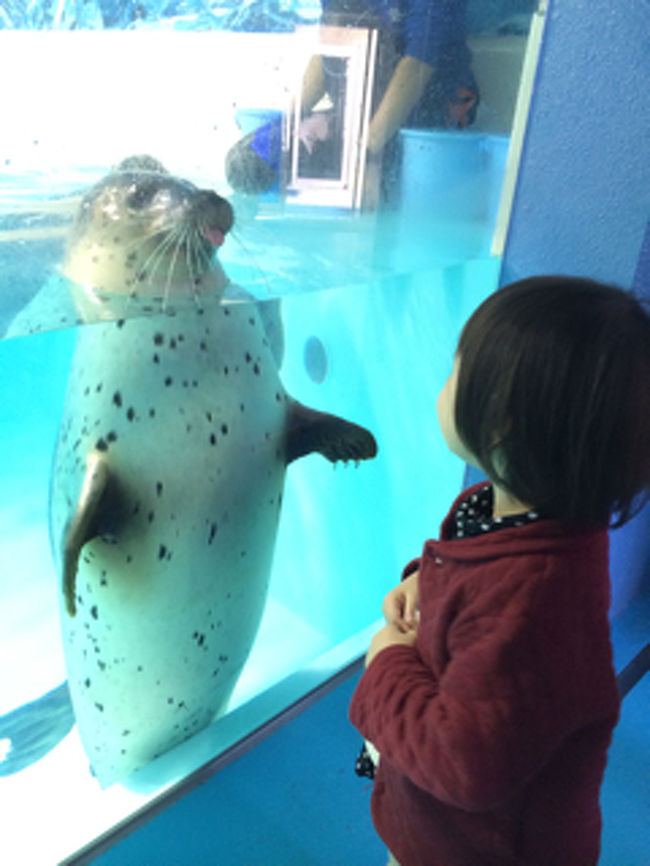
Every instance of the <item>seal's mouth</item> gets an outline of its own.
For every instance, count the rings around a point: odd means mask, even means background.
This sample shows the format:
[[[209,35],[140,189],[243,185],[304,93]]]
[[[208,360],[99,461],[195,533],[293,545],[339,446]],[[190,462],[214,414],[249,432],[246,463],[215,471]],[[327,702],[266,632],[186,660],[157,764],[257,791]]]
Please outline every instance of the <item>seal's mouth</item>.
[[[190,213],[203,238],[209,243],[212,248],[218,248],[223,245],[226,235],[233,226],[234,216],[231,204],[211,190],[198,190],[193,196]]]
[[[225,234],[223,230],[217,227],[212,227],[203,229],[203,234],[207,241],[214,247],[218,247],[222,246],[225,240]]]

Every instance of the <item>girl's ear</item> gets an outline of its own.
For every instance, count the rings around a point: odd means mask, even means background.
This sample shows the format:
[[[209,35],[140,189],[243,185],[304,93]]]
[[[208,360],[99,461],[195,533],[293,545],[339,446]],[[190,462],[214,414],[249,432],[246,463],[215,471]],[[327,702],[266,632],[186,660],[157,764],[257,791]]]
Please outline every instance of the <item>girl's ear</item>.
[[[487,473],[493,481],[501,484],[506,483],[508,472],[505,442],[512,426],[509,419],[504,428],[499,432],[492,435],[491,445],[489,454],[490,472]]]
[[[490,455],[491,463],[498,477],[495,480],[501,481],[505,479],[507,467],[506,465],[505,452],[502,446],[503,438],[499,438],[494,443]]]

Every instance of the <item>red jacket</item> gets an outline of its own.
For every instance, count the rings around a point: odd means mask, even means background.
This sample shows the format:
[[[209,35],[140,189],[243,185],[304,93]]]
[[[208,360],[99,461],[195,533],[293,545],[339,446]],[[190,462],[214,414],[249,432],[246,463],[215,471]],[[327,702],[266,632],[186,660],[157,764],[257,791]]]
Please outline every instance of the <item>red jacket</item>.
[[[477,537],[451,540],[454,506],[442,526],[441,541],[426,541],[421,559],[407,566],[406,575],[419,566],[420,621],[415,646],[391,645],[377,654],[361,678],[350,704],[350,720],[381,753],[372,799],[372,814],[377,831],[402,866],[594,866],[598,860],[601,826],[599,795],[609,744],[620,706],[613,666],[609,627],[608,535],[605,529],[585,529],[544,519],[518,528],[505,528]]]

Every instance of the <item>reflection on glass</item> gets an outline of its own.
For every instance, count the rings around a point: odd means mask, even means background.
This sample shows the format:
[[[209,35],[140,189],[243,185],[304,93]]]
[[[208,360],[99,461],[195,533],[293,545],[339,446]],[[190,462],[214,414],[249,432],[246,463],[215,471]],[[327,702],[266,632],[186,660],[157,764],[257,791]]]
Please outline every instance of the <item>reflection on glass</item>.
[[[328,180],[340,180],[342,175],[342,164],[344,129],[344,109],[346,102],[348,59],[340,57],[324,57],[322,61],[327,77],[333,82],[330,90],[333,106],[330,110],[316,111],[303,121],[299,133],[299,151],[297,175],[302,178],[322,178]]]
[[[312,56],[305,72],[293,117],[293,147],[292,170],[288,191],[294,203],[357,208],[362,205],[366,160],[366,147],[375,64],[377,34],[376,30],[347,27],[322,27],[319,32],[320,50]]]

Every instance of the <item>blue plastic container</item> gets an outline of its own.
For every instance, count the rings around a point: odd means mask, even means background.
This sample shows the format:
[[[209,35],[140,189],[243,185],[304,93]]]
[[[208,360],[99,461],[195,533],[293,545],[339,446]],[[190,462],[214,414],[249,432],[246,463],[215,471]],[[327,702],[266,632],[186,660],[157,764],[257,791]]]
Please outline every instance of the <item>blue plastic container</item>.
[[[409,216],[415,215],[457,221],[479,222],[491,228],[495,222],[509,141],[508,137],[468,131],[404,129],[399,133],[402,151],[400,201],[403,213]]]

